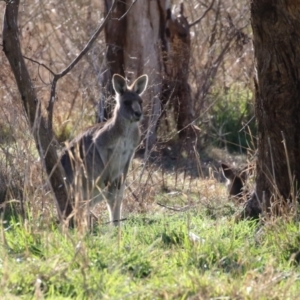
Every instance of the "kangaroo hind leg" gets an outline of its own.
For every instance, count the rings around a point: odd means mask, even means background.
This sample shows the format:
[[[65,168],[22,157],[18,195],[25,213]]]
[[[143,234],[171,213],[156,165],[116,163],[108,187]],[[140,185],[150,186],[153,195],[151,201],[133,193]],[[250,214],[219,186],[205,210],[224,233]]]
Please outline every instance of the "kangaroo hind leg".
[[[109,185],[108,190],[106,196],[106,200],[109,213],[110,222],[115,226],[118,226],[121,218],[122,204],[124,188],[124,184],[122,178],[122,177],[116,180],[111,184]]]

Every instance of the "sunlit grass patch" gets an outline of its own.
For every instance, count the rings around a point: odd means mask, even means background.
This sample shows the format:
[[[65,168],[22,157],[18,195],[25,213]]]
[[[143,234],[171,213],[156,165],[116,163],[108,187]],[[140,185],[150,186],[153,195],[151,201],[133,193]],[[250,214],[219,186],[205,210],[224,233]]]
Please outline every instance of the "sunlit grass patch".
[[[28,300],[38,293],[50,299],[97,299],[102,298],[113,299],[186,298],[206,299],[216,297],[251,299],[293,299],[300,291],[298,280],[299,267],[295,262],[291,245],[296,245],[298,234],[298,225],[283,222],[277,226],[277,231],[271,226],[265,226],[263,231],[256,222],[244,221],[235,224],[230,218],[212,219],[205,214],[200,214],[195,210],[187,212],[158,214],[130,215],[120,229],[107,226],[100,226],[92,233],[80,234],[73,230],[61,231],[59,227],[41,231],[38,227],[17,223],[7,229],[1,228],[2,236],[0,252],[1,298],[9,295],[20,296]],[[199,238],[195,240],[191,239],[191,234]],[[288,231],[288,236],[283,234]]]

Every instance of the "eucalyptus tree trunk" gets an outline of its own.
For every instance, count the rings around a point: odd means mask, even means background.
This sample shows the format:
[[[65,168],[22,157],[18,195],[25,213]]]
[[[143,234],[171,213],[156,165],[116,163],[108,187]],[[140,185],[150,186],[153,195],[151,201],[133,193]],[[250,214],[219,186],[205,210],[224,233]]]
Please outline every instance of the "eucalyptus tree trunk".
[[[160,113],[165,110],[172,106],[174,111],[174,119],[179,137],[182,143],[195,138],[191,124],[193,119],[191,94],[188,82],[190,55],[190,26],[183,14],[183,4],[181,5],[179,14],[172,15],[168,0],[146,1],[136,1],[132,7],[132,0],[118,2],[114,15],[115,18],[109,21],[105,29],[105,37],[107,45],[106,59],[102,70],[104,75],[101,82],[104,97],[109,98],[109,94],[112,90],[109,84],[111,78],[114,73],[119,73],[123,74],[130,80],[144,73],[148,74],[150,85],[144,97],[145,117],[143,121],[144,145],[146,150],[150,149],[156,141],[156,133],[160,118],[167,116]],[[113,0],[104,0],[105,11],[107,12]],[[99,114],[105,105],[101,99]]]
[[[130,81],[140,75],[146,73],[149,77],[150,85],[143,97],[144,101],[144,110],[145,116],[143,122],[143,130],[146,149],[151,148],[156,139],[156,127],[161,108],[159,96],[161,91],[161,64],[160,41],[163,33],[161,28],[165,21],[165,14],[164,9],[166,4],[164,0],[157,1],[138,1],[128,10],[132,1],[123,1],[118,2],[115,12],[115,18],[109,21],[105,29],[105,35],[107,47],[105,71],[109,76],[103,80],[102,86],[105,86],[115,72],[125,76]],[[105,10],[108,11],[112,4],[112,0],[104,0]]]
[[[258,152],[257,163],[256,196],[249,201],[245,211],[248,216],[256,216],[265,205],[267,212],[279,213],[285,202],[298,200],[298,196],[300,180],[300,74],[300,2],[295,0],[285,1],[261,0],[253,0],[251,4],[251,18],[253,33],[255,56],[257,63],[256,102],[256,114],[258,126]]]

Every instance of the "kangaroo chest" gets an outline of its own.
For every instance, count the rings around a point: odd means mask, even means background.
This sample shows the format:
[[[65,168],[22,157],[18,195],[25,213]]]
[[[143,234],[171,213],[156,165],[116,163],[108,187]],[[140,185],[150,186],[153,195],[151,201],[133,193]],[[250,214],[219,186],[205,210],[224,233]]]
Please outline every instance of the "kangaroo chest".
[[[108,148],[107,158],[107,162],[109,174],[110,179],[113,180],[120,176],[124,171],[125,167],[128,165],[131,158],[134,152],[135,148],[133,144],[130,140],[126,139],[120,138],[117,142],[113,147]]]

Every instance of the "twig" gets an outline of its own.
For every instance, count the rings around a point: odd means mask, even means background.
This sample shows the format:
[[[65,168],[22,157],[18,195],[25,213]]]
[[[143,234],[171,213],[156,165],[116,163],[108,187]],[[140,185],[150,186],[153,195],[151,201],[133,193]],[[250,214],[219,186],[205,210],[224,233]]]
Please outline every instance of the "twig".
[[[268,139],[268,140],[270,155],[272,169],[272,173],[274,181],[275,186],[277,186],[276,181],[275,170],[274,166],[273,153],[271,145],[271,141],[269,136]]]
[[[291,191],[292,201],[295,206],[294,206],[296,209],[296,203],[295,190],[293,186],[293,182],[294,182],[291,169],[290,163],[286,141],[283,130],[282,132],[281,130],[282,139],[283,137],[283,142],[285,153],[287,165],[288,173],[290,184]]]
[[[127,186],[128,189],[131,193],[134,198],[137,202],[140,202],[138,198],[134,192],[132,190],[130,186]]]
[[[189,27],[191,27],[195,25],[201,21],[212,8],[215,1],[216,0],[212,0],[211,4],[210,5],[205,11],[201,17],[200,17],[190,24],[189,23]]]
[[[111,221],[107,221],[109,222],[102,223],[103,225],[114,224],[116,222],[122,222],[127,220],[127,218],[122,218],[122,219]]]
[[[170,210],[179,212],[183,212],[187,211],[192,208],[196,206],[195,205],[191,206],[192,205],[187,205],[183,207],[173,207],[165,205],[161,203],[159,203],[157,202],[156,204],[162,207],[166,208]]]
[[[255,116],[256,115],[252,116],[250,120],[238,131],[239,133],[243,131],[250,123],[255,117]]]
[[[281,134],[283,139],[282,143],[283,142],[286,158],[288,171],[288,173],[291,186],[293,181],[292,178],[292,173],[291,171],[289,158],[286,142],[286,141],[283,131],[281,131]]]
[[[44,67],[46,69],[54,76],[55,76],[55,74],[49,67],[44,64],[37,61],[31,58],[27,57],[23,55],[24,58],[39,65],[40,66]]]
[[[137,0],[133,0],[133,1],[127,11],[119,18],[112,18],[112,20],[118,20],[119,21],[123,19],[128,13],[131,9],[133,5],[137,2]]]
[[[45,82],[40,74],[40,68],[41,66],[48,70],[52,75],[55,75],[55,73],[49,68],[45,65],[33,59],[27,57],[23,55],[23,59],[24,58],[30,61],[38,64],[38,74],[41,81],[46,85],[50,85],[50,83],[47,83]]]

